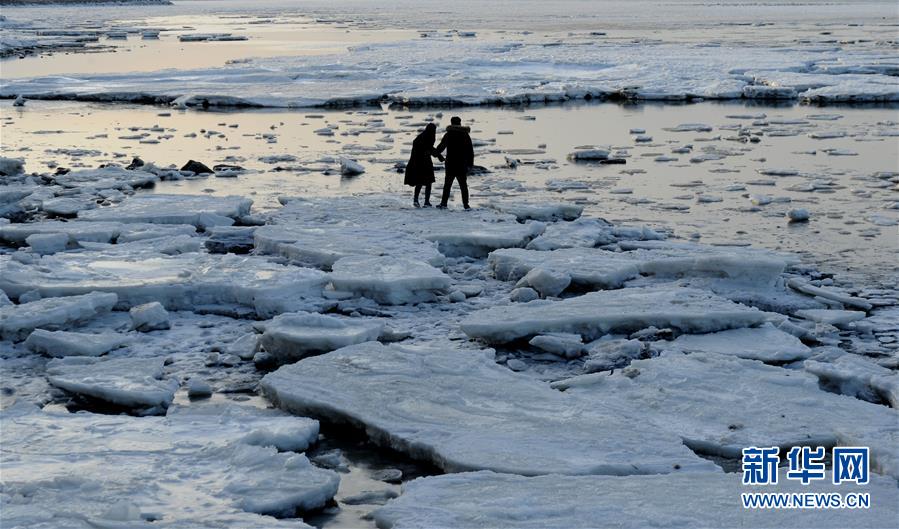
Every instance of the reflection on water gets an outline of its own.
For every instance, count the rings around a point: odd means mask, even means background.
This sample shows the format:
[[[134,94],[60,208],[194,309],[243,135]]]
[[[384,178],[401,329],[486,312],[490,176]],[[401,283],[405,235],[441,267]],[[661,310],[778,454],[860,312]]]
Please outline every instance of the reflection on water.
[[[899,148],[894,136],[899,118],[896,107],[850,107],[768,106],[708,103],[689,105],[620,105],[607,103],[519,108],[468,108],[455,111],[472,124],[474,138],[481,141],[476,160],[493,173],[472,178],[474,205],[504,194],[518,200],[564,200],[585,203],[587,213],[612,220],[669,227],[682,237],[699,237],[706,243],[743,243],[804,253],[824,270],[870,281],[890,282],[895,271],[897,243],[896,226],[879,226],[865,220],[872,215],[895,219],[897,211],[884,208],[896,201],[895,184],[872,174],[898,170]],[[256,212],[278,207],[277,196],[384,192],[410,197],[394,164],[405,161],[415,132],[430,118],[445,126],[451,113],[405,109],[329,111],[293,111],[273,110],[225,112],[182,111],[159,107],[32,101],[25,108],[0,107],[4,154],[25,158],[28,171],[49,172],[56,166],[78,168],[113,162],[125,165],[135,156],[162,166],[196,159],[210,165],[220,163],[238,164],[251,171],[236,178],[209,178],[160,183],[155,192],[188,194],[245,195],[253,198]],[[612,145],[629,158],[626,165],[573,164],[565,158],[577,145]],[[357,158],[366,168],[365,175],[341,179],[335,157]],[[813,216],[810,223],[788,224],[785,215],[788,209],[807,208]],[[581,181],[584,188],[555,192],[547,190],[547,181]],[[697,122],[712,126],[711,132],[675,132],[664,129]],[[740,126],[760,135],[758,143],[737,141]],[[749,195],[768,195],[776,200],[769,205],[753,206]],[[644,129],[651,140],[638,143],[630,129]],[[795,176],[760,175],[773,169],[797,171]],[[321,136],[314,131],[334,126],[334,136]],[[845,133],[841,138],[814,139],[835,131]],[[802,191],[811,184],[828,184],[814,192]],[[521,160],[516,169],[508,167],[506,157]],[[701,155],[710,155],[702,164],[689,161]],[[690,145],[689,153],[672,152]]]

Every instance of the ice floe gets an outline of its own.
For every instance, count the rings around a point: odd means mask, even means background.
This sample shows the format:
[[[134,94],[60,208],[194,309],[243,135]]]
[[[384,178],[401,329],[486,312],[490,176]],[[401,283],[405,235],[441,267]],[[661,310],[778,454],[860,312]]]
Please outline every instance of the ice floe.
[[[222,197],[199,195],[140,194],[116,205],[79,212],[78,218],[82,220],[111,222],[171,224],[187,224],[199,227],[210,227],[233,224],[236,219],[249,214],[252,200],[247,198],[235,196]]]
[[[535,301],[530,303],[491,307],[474,313],[462,320],[461,328],[470,337],[494,343],[504,343],[541,334],[559,332],[580,334],[585,340],[592,340],[608,333],[634,332],[649,327],[670,328],[682,333],[703,333],[759,325],[771,316],[762,311],[732,302],[704,290],[664,286],[594,292],[560,301]]]
[[[87,293],[65,297],[52,297],[21,304],[0,306],[0,336],[5,340],[20,340],[26,338],[34,329],[56,330],[74,327],[104,313],[109,312],[116,304],[119,298],[113,293],[96,292],[89,289]],[[4,286],[3,291],[9,292]],[[4,269],[4,276],[8,273]]]
[[[97,358],[73,356],[54,360],[48,363],[47,370],[48,380],[52,385],[77,395],[103,401],[130,409],[134,409],[142,413],[155,414],[162,413],[172,403],[175,393],[180,385],[177,380],[163,377],[163,358]]]
[[[373,516],[380,528],[428,529],[529,528],[562,527],[588,529],[601,525],[619,527],[672,526],[672,512],[678,512],[676,524],[686,527],[756,527],[839,528],[861,524],[873,527],[890,526],[896,518],[899,495],[892,479],[875,477],[866,491],[872,495],[872,508],[857,510],[824,509],[803,511],[802,516],[788,509],[746,509],[735,507],[735,502],[746,489],[739,474],[671,474],[660,476],[575,476],[561,480],[553,476],[526,477],[483,471],[420,478],[406,484],[402,495],[374,512]],[[841,488],[826,481],[813,481],[808,487],[789,480],[782,473],[777,485],[766,488],[766,492],[805,494],[810,493],[828,494],[842,492]]]
[[[406,453],[416,458],[429,460],[448,471],[486,469],[530,475],[551,473],[572,474],[613,474],[658,473],[712,469],[715,465],[694,455],[676,438],[660,435],[656,425],[632,421],[625,415],[580,407],[564,393],[556,392],[540,382],[520,377],[495,363],[490,352],[458,349],[448,344],[437,348],[419,348],[368,342],[303,360],[268,374],[260,383],[265,394],[281,408],[299,414],[311,414],[362,427],[375,442]]]
[[[384,328],[384,324],[377,321],[356,322],[350,319],[341,319],[331,316],[308,313],[288,313],[277,316],[269,322],[263,323],[264,331],[259,341],[260,345],[280,363],[291,363],[311,355],[324,353],[343,347],[377,339]]]
[[[434,301],[437,295],[446,292],[451,284],[451,279],[443,272],[424,262],[389,256],[374,257],[366,256],[350,256],[341,258],[333,266],[329,278],[335,290],[349,292],[370,298],[380,303],[394,305],[430,301]]]
[[[763,361],[769,363],[784,363],[807,358],[812,355],[812,350],[793,335],[784,332],[767,323],[759,327],[727,330],[708,334],[685,334],[670,342],[656,342],[654,345],[660,348],[690,352],[701,352],[716,353]]]
[[[304,455],[289,451],[305,449],[316,437],[319,424],[307,419],[287,416],[275,411],[235,405],[172,406],[165,417],[135,417],[42,411],[24,404],[1,411],[5,437],[29,439],[28,449],[4,457],[4,471],[0,484],[5,523],[42,529],[62,527],[185,527],[213,528],[225,526],[310,528],[297,519],[281,521],[271,516],[289,516],[320,508],[336,493],[340,477],[334,472],[314,467]]]
[[[601,373],[584,375],[553,384],[606,409],[621,409],[644,415],[644,421],[663,419],[670,430],[678,432],[689,446],[700,452],[733,458],[739,458],[742,448],[749,446],[772,446],[787,447],[801,445],[821,446],[850,445],[859,441],[872,448],[873,468],[896,477],[899,468],[894,467],[898,448],[892,441],[899,432],[899,411],[890,408],[822,391],[817,377],[799,370],[790,370],[717,353],[668,353],[655,358],[633,361],[628,368],[609,374]]]
[[[151,302],[159,302],[168,310],[195,310],[199,307],[212,305],[229,306],[238,305],[251,308],[259,317],[270,317],[280,313],[299,310],[317,310],[323,306],[322,291],[327,282],[327,276],[318,270],[278,264],[257,256],[217,255],[194,252],[171,255],[157,252],[153,247],[140,250],[115,245],[100,251],[68,252],[44,257],[32,264],[0,258],[4,271],[0,279],[0,288],[15,297],[30,291],[36,291],[45,296],[71,296],[95,291],[111,293],[112,305],[117,303],[120,308],[129,308]],[[64,300],[68,298],[51,298],[40,302],[54,303],[51,299]]]
[[[41,329],[36,329],[26,339],[25,344],[30,350],[56,357],[71,356],[100,356],[127,343],[131,340],[126,336],[115,333],[87,333],[60,331],[49,331]]]

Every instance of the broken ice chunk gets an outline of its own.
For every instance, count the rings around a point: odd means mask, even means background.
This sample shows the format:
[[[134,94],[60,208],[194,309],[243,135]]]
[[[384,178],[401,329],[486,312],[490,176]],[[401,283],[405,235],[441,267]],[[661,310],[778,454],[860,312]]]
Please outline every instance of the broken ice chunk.
[[[878,365],[863,357],[852,354],[844,354],[829,362],[812,359],[806,360],[803,364],[804,369],[818,377],[824,387],[841,394],[859,398],[872,402],[885,402],[895,409],[899,409],[899,373]]]
[[[383,323],[376,321],[360,321],[310,313],[288,313],[277,316],[271,321],[264,324],[265,330],[259,342],[279,363],[290,363],[312,355],[328,352],[346,346],[377,339],[384,327]]]
[[[856,321],[863,320],[866,316],[866,312],[856,311],[821,309],[805,309],[796,311],[796,316],[808,320],[840,327]]]
[[[577,333],[589,341],[611,332],[632,332],[652,326],[663,328],[668,327],[684,333],[693,332],[703,333],[762,324],[768,317],[767,313],[735,303],[702,290],[666,286],[594,292],[560,301],[543,301],[493,307],[473,313],[462,321],[461,328],[470,337],[493,343],[505,343],[539,334],[554,332]]]
[[[47,366],[48,379],[51,384],[72,393],[96,399],[135,410],[145,414],[161,414],[170,405],[179,386],[178,381],[174,379],[163,379],[163,358],[111,358],[67,357],[50,361]]]
[[[36,329],[28,337],[25,342],[26,347],[33,351],[57,357],[70,356],[100,356],[127,343],[130,338],[116,333],[104,333],[94,334],[60,331],[49,331],[41,329]]]
[[[49,330],[64,329],[92,319],[99,315],[110,311],[118,301],[118,296],[113,293],[90,292],[86,294],[59,298],[46,298],[24,304],[0,306],[0,338],[11,340],[20,340],[25,338],[35,329],[41,328]]]
[[[171,326],[168,313],[160,302],[152,302],[131,308],[129,312],[132,324],[132,329],[142,332],[149,332],[157,330],[168,330]]]
[[[504,213],[508,213],[514,215],[518,221],[533,220],[548,222],[561,220],[572,221],[578,218],[583,211],[583,206],[567,203],[523,203],[519,202],[490,200],[486,206]]]
[[[82,220],[95,221],[113,221],[130,223],[139,222],[161,224],[190,224],[198,227],[228,225],[233,224],[234,220],[249,214],[253,200],[237,196],[182,195],[145,194],[133,196],[117,205],[79,212],[78,218]]]
[[[832,446],[864,440],[863,445],[872,447],[872,469],[883,469],[895,474],[899,469],[880,465],[896,460],[899,446],[892,442],[899,432],[896,410],[845,396],[822,391],[817,377],[802,371],[766,365],[761,362],[715,353],[670,353],[654,358],[633,361],[628,368],[608,375],[582,375],[573,379],[595,377],[591,383],[570,386],[566,393],[583,398],[606,409],[626,410],[643,416],[642,421],[658,421],[671,431],[679,433],[687,445],[699,452],[738,459],[744,446]]]
[[[564,271],[535,267],[526,273],[517,283],[515,287],[530,287],[537,291],[543,297],[553,297],[557,296],[567,288],[571,283],[572,279],[570,275]]]
[[[451,285],[451,279],[443,272],[426,263],[409,259],[387,256],[378,257],[368,256],[352,256],[342,258],[335,263],[330,278],[335,290],[352,292],[373,299],[379,303],[395,305],[431,301],[435,300],[437,295],[446,291]]]
[[[69,236],[64,233],[46,233],[42,234],[35,234],[29,235],[26,239],[26,243],[31,247],[32,251],[41,255],[45,255],[57,253],[65,250],[69,241]]]
[[[536,336],[529,341],[529,344],[539,349],[564,358],[576,358],[582,355],[584,351],[584,345],[580,335],[567,333],[550,333]]]
[[[783,363],[808,358],[812,353],[811,349],[805,345],[797,338],[774,327],[770,322],[756,328],[735,329],[706,334],[693,334],[683,335],[671,342],[655,342],[655,347],[692,352],[707,352],[729,355],[771,363]]]

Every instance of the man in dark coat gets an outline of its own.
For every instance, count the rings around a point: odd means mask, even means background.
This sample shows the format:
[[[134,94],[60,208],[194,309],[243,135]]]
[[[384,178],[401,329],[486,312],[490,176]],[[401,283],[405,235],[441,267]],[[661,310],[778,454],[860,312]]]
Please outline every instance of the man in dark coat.
[[[469,135],[470,127],[462,127],[460,117],[451,117],[451,125],[447,127],[447,131],[439,144],[435,149],[437,153],[442,153],[444,149],[447,150],[445,166],[446,173],[441,202],[438,208],[446,208],[453,180],[457,180],[462,194],[463,207],[470,210],[467,182],[467,177],[474,162],[473,144]]]
[[[410,186],[414,186],[414,200],[413,204],[416,208],[420,207],[419,198],[421,188],[425,187],[425,207],[430,207],[431,184],[435,181],[434,169],[431,157],[434,156],[443,161],[443,156],[436,152],[434,145],[436,138],[436,125],[429,123],[423,132],[418,135],[413,142],[412,150],[409,161],[406,166],[404,184]]]

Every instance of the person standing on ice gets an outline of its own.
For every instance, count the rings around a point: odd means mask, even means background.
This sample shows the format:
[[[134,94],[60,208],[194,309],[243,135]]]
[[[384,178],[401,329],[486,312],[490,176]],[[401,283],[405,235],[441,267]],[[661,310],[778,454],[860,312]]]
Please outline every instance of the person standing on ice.
[[[426,125],[425,130],[418,135],[413,142],[412,150],[409,162],[406,164],[404,183],[409,186],[414,186],[414,206],[420,209],[419,197],[421,189],[425,187],[424,207],[430,207],[431,184],[436,180],[431,156],[437,157],[440,161],[444,161],[444,157],[433,148],[436,141],[436,125],[430,123]]]
[[[466,210],[470,209],[467,181],[467,177],[474,163],[473,145],[469,134],[470,128],[461,125],[461,117],[452,117],[446,133],[435,150],[441,154],[445,148],[447,150],[445,168],[446,173],[441,202],[438,208],[446,209],[452,184],[454,179],[458,181],[462,196],[463,206]]]

